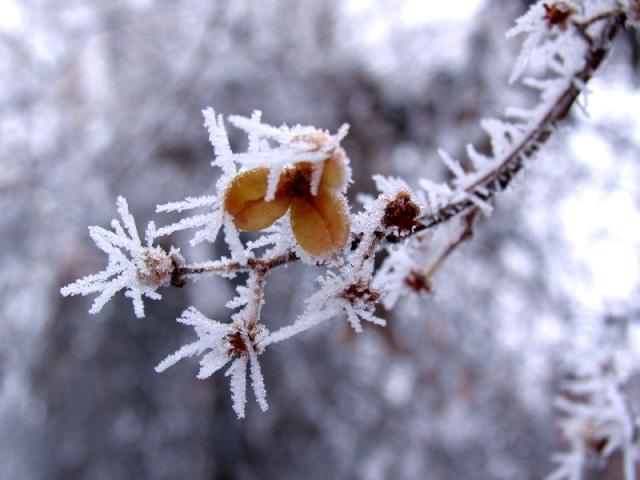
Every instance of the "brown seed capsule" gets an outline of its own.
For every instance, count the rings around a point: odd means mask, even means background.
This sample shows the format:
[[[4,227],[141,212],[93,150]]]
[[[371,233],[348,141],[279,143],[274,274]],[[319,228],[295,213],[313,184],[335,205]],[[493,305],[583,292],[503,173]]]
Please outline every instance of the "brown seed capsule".
[[[345,188],[346,178],[346,162],[344,153],[340,148],[330,157],[324,162],[322,174],[320,182],[320,186],[341,191]]]
[[[259,231],[271,225],[291,208],[291,223],[294,234],[301,247],[310,254],[317,256],[328,256],[336,253],[346,244],[350,232],[346,199],[340,192],[346,187],[347,177],[346,158],[343,151],[338,149],[323,163],[317,195],[311,195],[311,183],[315,166],[312,162],[299,162],[282,173],[276,191],[275,198],[268,202],[264,200],[267,189],[269,168],[258,168],[241,173],[234,178],[225,198],[224,208],[233,218],[234,225],[240,230],[249,231]]]
[[[354,305],[359,301],[362,301],[374,304],[379,301],[381,294],[378,290],[372,289],[370,283],[368,283],[362,279],[357,282],[352,284],[340,294],[340,297],[345,299]]]
[[[420,208],[412,199],[410,194],[404,191],[400,191],[393,200],[387,204],[384,215],[382,219],[382,223],[386,228],[397,227],[399,235],[405,235],[411,233],[420,223],[418,219],[420,212]]]
[[[258,168],[241,173],[235,177],[225,197],[225,209],[233,218],[234,225],[240,230],[249,231],[259,231],[271,225],[288,210],[291,199],[289,195],[282,193],[277,193],[274,199],[268,202],[264,200],[267,189],[267,179],[269,171],[267,168]]]
[[[316,256],[326,256],[334,254],[341,250],[348,240],[350,232],[346,202],[342,195],[332,190],[325,188],[320,188],[317,196],[294,197],[291,203],[291,226],[296,239],[302,248],[309,253]]]

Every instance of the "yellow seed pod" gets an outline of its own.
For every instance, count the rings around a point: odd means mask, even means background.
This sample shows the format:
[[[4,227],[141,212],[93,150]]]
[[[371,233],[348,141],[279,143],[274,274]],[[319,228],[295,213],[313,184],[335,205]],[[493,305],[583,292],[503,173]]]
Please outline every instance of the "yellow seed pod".
[[[268,168],[258,168],[241,173],[234,178],[226,195],[224,205],[225,211],[229,213],[233,218],[234,225],[240,230],[249,231],[259,231],[268,227],[287,212],[292,198],[284,193],[278,193],[273,200],[268,202],[264,200],[267,188]]]
[[[313,256],[330,256],[340,251],[348,240],[350,231],[346,201],[343,195],[322,186],[316,196],[294,197],[291,202],[291,211],[290,216],[292,229],[297,241],[304,250]]]

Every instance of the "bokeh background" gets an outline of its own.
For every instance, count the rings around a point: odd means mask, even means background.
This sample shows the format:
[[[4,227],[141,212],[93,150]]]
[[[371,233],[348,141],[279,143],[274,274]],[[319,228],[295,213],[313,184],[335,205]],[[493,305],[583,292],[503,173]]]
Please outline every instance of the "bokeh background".
[[[224,114],[245,114],[260,108],[267,123],[311,124],[334,131],[344,122],[352,126],[344,145],[352,161],[355,182],[349,193],[373,193],[372,173],[400,175],[415,186],[417,178],[445,179],[447,174],[434,153],[439,146],[459,156],[468,142],[488,148],[479,119],[534,100],[533,93],[506,83],[521,43],[503,35],[530,2],[513,0],[453,0],[445,3],[416,0],[218,0],[210,2],[183,0],[0,0],[0,479],[290,479],[538,479],[552,470],[551,453],[564,448],[553,405],[567,352],[600,342],[594,332],[623,325],[625,343],[639,350],[640,274],[640,104],[638,35],[624,31],[606,65],[591,85],[587,116],[577,108],[545,150],[507,193],[499,196],[493,216],[480,220],[474,240],[460,249],[436,276],[436,294],[403,302],[387,316],[387,329],[371,326],[355,337],[341,318],[273,347],[261,358],[271,409],[262,415],[250,399],[246,420],[237,421],[230,405],[227,379],[219,374],[205,381],[196,380],[197,361],[185,361],[159,376],[152,366],[191,338],[192,332],[174,321],[185,307],[193,304],[214,319],[227,320],[234,284],[213,278],[164,292],[163,302],[147,302],[147,319],[135,319],[128,300],[119,295],[97,316],[88,315],[89,298],[61,298],[60,286],[103,267],[104,259],[87,236],[87,225],[109,225],[117,195],[125,195],[141,226],[151,219],[163,226],[176,218],[154,214],[156,204],[212,192],[216,176],[200,110],[209,105]],[[272,328],[293,322],[319,271],[296,265],[272,276],[263,319]],[[223,243],[191,249],[180,235],[176,240],[189,260],[215,259],[226,252]],[[619,478],[616,473],[593,465],[592,478]],[[244,148],[243,136],[230,131],[234,148]]]

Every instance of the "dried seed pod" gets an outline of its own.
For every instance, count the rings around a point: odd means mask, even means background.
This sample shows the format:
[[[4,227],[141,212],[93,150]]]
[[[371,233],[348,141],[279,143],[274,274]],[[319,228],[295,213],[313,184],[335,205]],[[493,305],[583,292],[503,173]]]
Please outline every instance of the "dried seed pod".
[[[350,231],[346,201],[344,196],[330,189],[322,187],[316,196],[309,195],[301,197],[294,197],[291,203],[291,212],[290,216],[292,229],[297,241],[304,250],[312,255],[319,256],[329,256],[341,250],[348,240]]]
[[[290,205],[291,197],[284,193],[278,193],[273,200],[268,202],[264,200],[267,188],[267,179],[269,171],[267,168],[258,168],[241,173],[235,177],[226,195],[224,205],[225,209],[233,218],[234,225],[240,230],[249,231],[259,231],[269,226],[286,213]]]
[[[283,173],[280,179],[277,190],[277,194],[284,194],[289,195],[292,197],[302,197],[310,194],[310,184],[312,175],[313,165],[311,162],[300,162],[291,167],[287,168]]]
[[[409,235],[416,227],[420,225],[418,218],[420,214],[420,206],[413,201],[410,193],[406,191],[400,191],[393,200],[389,201],[385,209],[384,215],[381,221],[382,225],[386,228],[395,228],[398,234],[403,235]]]
[[[324,161],[322,174],[320,182],[320,186],[341,191],[343,191],[346,186],[347,180],[347,169],[345,155],[342,149],[337,149],[331,157]]]

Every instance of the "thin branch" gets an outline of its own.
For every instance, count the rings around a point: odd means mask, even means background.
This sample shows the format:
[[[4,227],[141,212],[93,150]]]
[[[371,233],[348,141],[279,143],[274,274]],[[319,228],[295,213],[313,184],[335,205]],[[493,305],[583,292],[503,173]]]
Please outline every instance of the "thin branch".
[[[185,281],[184,279],[204,274],[225,274],[258,271],[266,272],[285,264],[299,260],[298,256],[293,252],[288,252],[271,258],[261,258],[251,257],[244,263],[227,259],[227,260],[216,261],[201,265],[186,265],[181,267],[177,267],[174,271],[175,282]],[[172,285],[179,286],[174,284],[172,279]]]
[[[458,247],[473,236],[475,222],[480,209],[476,207],[469,210],[463,217],[463,224],[458,236],[452,240],[430,265],[423,269],[411,269],[404,279],[405,284],[412,290],[417,293],[425,292],[430,293],[434,293],[432,278],[435,273]]]
[[[254,294],[251,305],[251,310],[247,320],[245,323],[247,331],[251,331],[259,321],[261,307],[263,302],[266,279],[269,269],[264,268],[262,269],[256,270],[256,282],[253,293]]]
[[[475,221],[479,212],[478,206],[467,211],[463,218],[463,227],[460,233],[445,249],[432,264],[428,266],[424,272],[424,276],[427,281],[430,281],[433,275],[441,266],[446,260],[460,245],[473,236]]]

